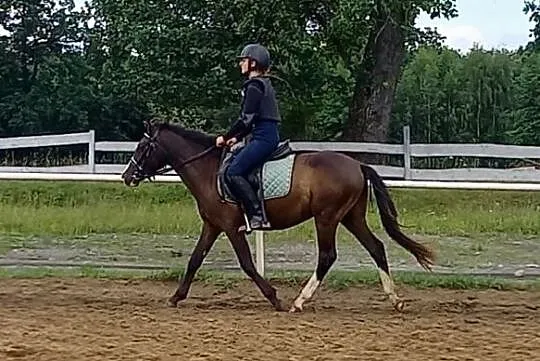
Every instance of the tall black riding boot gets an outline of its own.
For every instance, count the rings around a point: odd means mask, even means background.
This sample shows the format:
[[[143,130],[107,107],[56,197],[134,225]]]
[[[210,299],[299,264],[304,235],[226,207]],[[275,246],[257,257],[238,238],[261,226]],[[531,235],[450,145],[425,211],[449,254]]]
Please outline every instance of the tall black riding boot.
[[[235,196],[239,198],[245,208],[246,213],[248,217],[251,229],[271,228],[269,224],[264,222],[264,219],[262,211],[262,206],[251,185],[243,176],[229,176],[228,180]]]

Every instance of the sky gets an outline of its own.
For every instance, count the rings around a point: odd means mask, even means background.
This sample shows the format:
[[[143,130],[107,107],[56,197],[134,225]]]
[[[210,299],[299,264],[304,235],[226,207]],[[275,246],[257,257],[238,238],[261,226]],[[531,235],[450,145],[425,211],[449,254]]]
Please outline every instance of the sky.
[[[529,41],[529,30],[532,26],[528,19],[528,15],[523,13],[524,0],[457,0],[458,17],[449,20],[443,19],[435,19],[431,20],[426,13],[417,20],[417,25],[421,27],[425,26],[436,27],[439,33],[447,37],[445,42],[448,46],[465,52],[477,43],[486,49],[497,48],[515,49]]]

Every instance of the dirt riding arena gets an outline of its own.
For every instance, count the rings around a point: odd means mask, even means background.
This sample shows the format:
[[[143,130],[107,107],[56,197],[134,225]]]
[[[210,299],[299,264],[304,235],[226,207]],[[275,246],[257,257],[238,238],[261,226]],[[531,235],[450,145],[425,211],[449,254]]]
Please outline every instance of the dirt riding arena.
[[[165,302],[175,284],[161,282],[47,278],[43,279],[3,279],[0,291],[0,360],[265,360],[497,360],[540,360],[540,292],[420,290],[399,287],[407,302],[404,314],[398,314],[393,310],[380,289],[370,287],[333,291],[321,288],[302,314],[276,313],[248,280],[229,290],[195,283],[189,299],[177,309],[166,308]],[[280,296],[289,303],[300,289],[277,285]]]

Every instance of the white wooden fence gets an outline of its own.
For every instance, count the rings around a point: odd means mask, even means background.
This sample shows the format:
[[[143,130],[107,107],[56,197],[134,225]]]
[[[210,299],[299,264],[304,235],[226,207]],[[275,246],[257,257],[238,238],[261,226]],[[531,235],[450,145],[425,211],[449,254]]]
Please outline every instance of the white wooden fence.
[[[330,150],[353,153],[355,152],[398,155],[403,157],[403,167],[377,165],[373,166],[383,178],[390,178],[411,181],[470,182],[540,183],[540,170],[536,165],[540,164],[540,147],[493,144],[411,144],[409,127],[405,126],[403,130],[403,144],[339,142],[291,142],[292,149],[307,151]],[[9,173],[13,173],[14,179],[25,177],[19,173],[59,173],[106,174],[110,175],[119,174],[124,170],[126,164],[96,164],[96,152],[133,152],[138,142],[95,141],[95,132],[91,130],[83,133],[5,138],[0,138],[0,149],[8,149],[66,145],[77,144],[88,144],[88,164],[70,166],[52,167],[28,167],[6,166],[0,167],[1,178],[7,179]],[[411,166],[414,157],[470,157],[524,159],[531,160],[530,167],[508,169],[478,168],[472,167],[444,169],[416,169]],[[171,172],[160,180],[165,180],[172,175],[177,176]],[[48,176],[42,175],[43,180]]]
[[[309,151],[328,150],[355,153],[353,152],[399,155],[403,157],[405,167],[398,167],[377,165],[373,167],[385,178],[394,178],[385,182],[389,187],[449,188],[474,189],[540,190],[540,170],[537,166],[509,169],[476,168],[428,169],[413,169],[411,160],[415,157],[480,157],[531,160],[531,164],[538,165],[540,158],[540,147],[491,144],[411,144],[410,139],[410,129],[406,126],[403,130],[403,144],[394,144],[339,142],[291,142],[292,149]],[[96,164],[95,152],[134,152],[137,142],[95,141],[95,131],[90,132],[54,135],[4,138],[0,138],[0,150],[10,149],[79,144],[88,144],[88,162],[84,165],[53,167],[0,167],[0,179],[86,180],[120,181],[119,175],[125,168],[126,164]],[[258,271],[264,276],[264,245],[263,232],[256,233],[256,262]],[[172,173],[156,177],[156,181],[176,182],[181,181],[177,175]]]

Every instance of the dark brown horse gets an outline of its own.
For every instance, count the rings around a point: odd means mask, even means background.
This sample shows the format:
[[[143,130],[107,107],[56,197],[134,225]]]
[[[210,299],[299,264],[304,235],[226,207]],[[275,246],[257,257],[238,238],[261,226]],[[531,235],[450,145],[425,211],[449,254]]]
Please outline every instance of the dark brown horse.
[[[274,230],[289,228],[314,217],[316,229],[318,250],[318,263],[315,271],[290,308],[291,312],[302,310],[305,301],[309,300],[337,258],[335,237],[338,225],[342,223],[367,250],[377,265],[383,289],[396,309],[400,312],[404,305],[395,292],[386,257],[385,245],[369,230],[366,221],[368,190],[367,179],[371,182],[384,229],[397,243],[414,255],[421,266],[428,270],[433,263],[433,253],[427,247],[409,238],[401,232],[397,220],[397,211],[382,179],[372,168],[340,153],[328,151],[297,154],[293,169],[291,190],[287,196],[266,201],[267,216]],[[166,165],[170,165],[179,175],[196,200],[198,210],[203,221],[201,235],[189,260],[185,274],[173,296],[169,300],[170,306],[176,306],[179,301],[186,299],[195,274],[217,238],[223,232],[227,235],[243,270],[256,284],[262,293],[277,310],[285,310],[273,287],[256,271],[245,234],[237,229],[244,224],[244,216],[240,207],[234,203],[222,202],[217,189],[216,174],[219,168],[222,150],[215,147],[215,137],[177,125],[157,122],[146,123],[146,134],[138,144],[133,156],[122,176],[126,186],[137,186],[141,180],[160,173]]]

